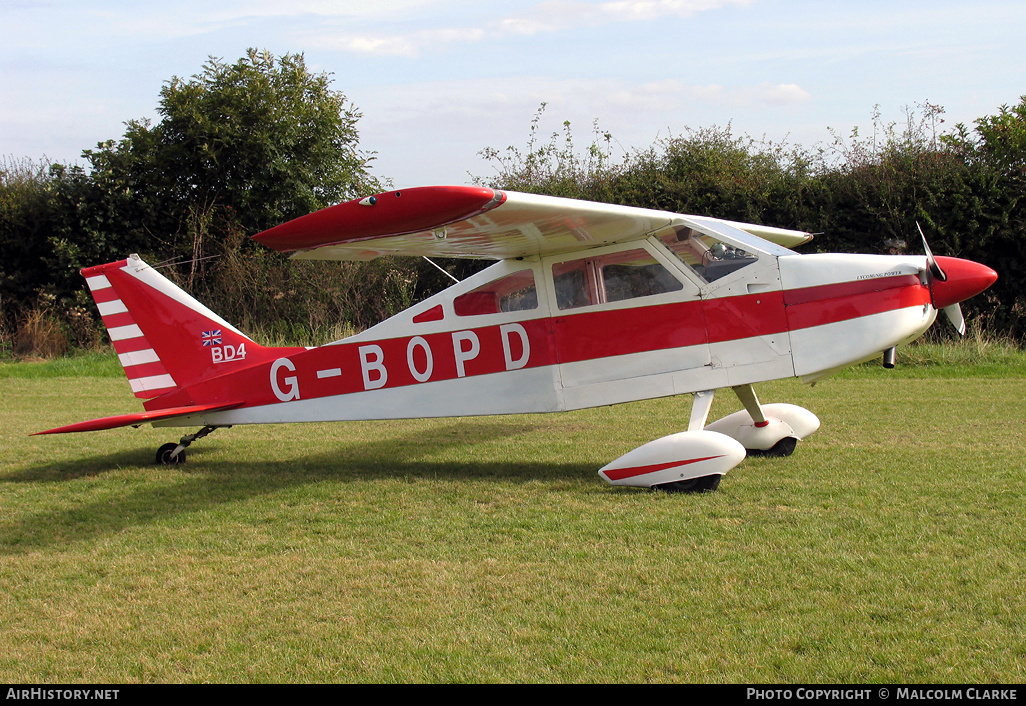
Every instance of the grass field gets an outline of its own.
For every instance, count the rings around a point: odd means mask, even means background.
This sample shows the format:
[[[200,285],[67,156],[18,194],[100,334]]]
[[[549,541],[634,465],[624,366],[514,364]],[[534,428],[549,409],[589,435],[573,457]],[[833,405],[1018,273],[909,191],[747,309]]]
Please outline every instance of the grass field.
[[[1026,429],[1026,356],[1010,353],[985,360],[925,360],[890,371],[867,366],[809,387],[790,380],[759,387],[761,400],[793,402],[816,412],[824,426],[788,459],[748,459],[726,476],[717,493],[686,495],[613,488],[598,479],[597,468],[635,446],[687,426],[689,396],[557,415],[221,429],[192,447],[185,469],[152,466],[156,446],[181,436],[182,430],[146,428],[32,438],[34,430],[140,408],[109,355],[62,363],[0,365],[0,504],[0,682],[1022,682],[1026,677]],[[720,394],[714,417],[740,408],[730,394]]]

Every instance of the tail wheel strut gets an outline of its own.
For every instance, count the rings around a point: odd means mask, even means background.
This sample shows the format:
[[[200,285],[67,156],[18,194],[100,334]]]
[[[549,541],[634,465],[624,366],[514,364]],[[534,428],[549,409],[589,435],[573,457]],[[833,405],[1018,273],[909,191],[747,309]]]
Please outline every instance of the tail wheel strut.
[[[163,445],[157,450],[156,461],[157,465],[173,465],[184,464],[186,460],[185,449],[195,441],[208,435],[218,428],[230,428],[230,425],[224,426],[211,426],[205,426],[195,433],[183,436],[181,440],[177,443],[168,443]]]

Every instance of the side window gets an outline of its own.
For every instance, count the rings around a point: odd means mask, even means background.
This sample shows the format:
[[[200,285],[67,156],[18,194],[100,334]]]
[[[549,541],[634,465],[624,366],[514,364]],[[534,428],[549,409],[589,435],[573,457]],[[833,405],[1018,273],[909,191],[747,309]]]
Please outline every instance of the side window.
[[[757,261],[757,257],[739,248],[735,248],[712,237],[686,228],[681,228],[677,232],[661,237],[662,242],[685,264],[707,282],[711,282]]]
[[[586,306],[599,302],[595,289],[595,283],[591,260],[576,260],[554,265],[553,274],[558,309],[563,310]]]
[[[596,304],[622,301],[682,290],[684,285],[678,280],[649,253],[641,248],[628,251],[559,263],[553,266],[553,275],[558,308],[563,310]]]
[[[455,298],[453,303],[455,312],[458,316],[469,316],[531,310],[538,308],[537,293],[533,271],[528,269],[520,271],[490,282]]]

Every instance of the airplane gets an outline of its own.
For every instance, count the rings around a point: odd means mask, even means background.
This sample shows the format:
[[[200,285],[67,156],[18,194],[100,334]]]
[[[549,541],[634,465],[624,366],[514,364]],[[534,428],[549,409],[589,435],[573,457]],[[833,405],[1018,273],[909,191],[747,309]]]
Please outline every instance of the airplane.
[[[924,256],[797,253],[790,249],[811,239],[811,233],[714,218],[470,186],[431,186],[391,191],[331,206],[254,235],[255,241],[297,259],[362,261],[388,255],[496,260],[494,264],[358,334],[318,347],[263,347],[135,256],[81,270],[134,392],[146,410],[56,427],[39,434],[94,431],[126,426],[201,427],[156,451],[157,464],[184,464],[186,447],[217,429],[246,424],[441,417],[558,412],[682,394],[694,396],[686,430],[646,443],[598,470],[608,484],[684,492],[710,491],[749,454],[788,455],[821,425],[814,413],[789,403],[762,404],[753,386],[793,376],[811,384],[845,367],[881,356],[892,367],[896,348],[924,334],[941,310],[963,334],[966,326],[958,303],[987,289],[998,277],[992,268],[967,260],[933,255],[923,235]],[[711,423],[707,420],[716,391],[732,389],[743,409]]]

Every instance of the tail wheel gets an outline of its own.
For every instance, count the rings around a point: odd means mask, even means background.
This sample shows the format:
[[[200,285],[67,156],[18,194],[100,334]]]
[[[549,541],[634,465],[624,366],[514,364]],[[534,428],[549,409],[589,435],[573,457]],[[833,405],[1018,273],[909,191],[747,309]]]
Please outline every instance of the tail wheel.
[[[156,463],[159,465],[175,465],[184,464],[186,460],[185,449],[181,450],[177,455],[172,455],[175,450],[179,447],[179,444],[173,442],[162,445],[158,450],[156,456]]]

